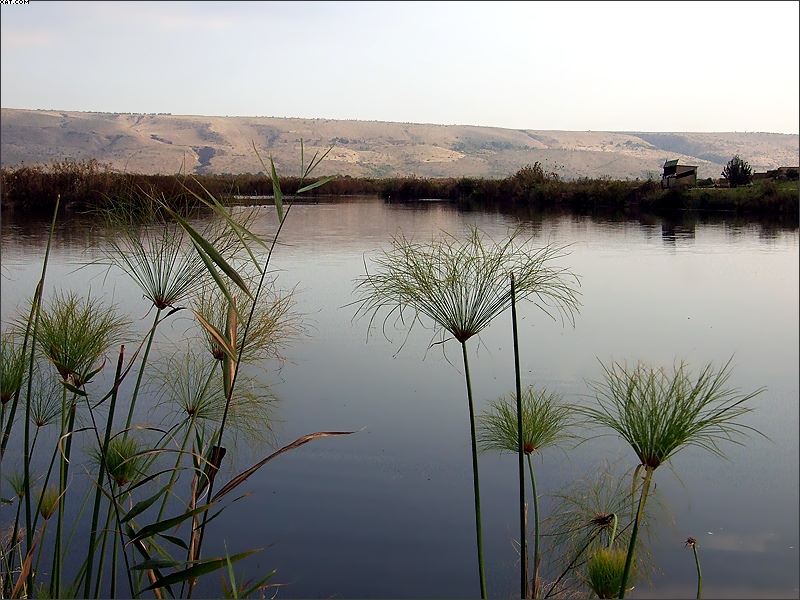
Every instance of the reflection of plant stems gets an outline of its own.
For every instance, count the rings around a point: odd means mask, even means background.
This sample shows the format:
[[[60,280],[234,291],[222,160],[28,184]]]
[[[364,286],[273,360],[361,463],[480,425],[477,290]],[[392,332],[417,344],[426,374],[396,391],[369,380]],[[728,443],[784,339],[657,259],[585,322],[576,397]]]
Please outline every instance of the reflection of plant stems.
[[[528,598],[528,567],[526,521],[526,508],[524,486],[524,452],[522,413],[522,393],[517,321],[515,277],[512,272],[510,276],[511,292],[511,306],[513,339],[515,366],[515,373],[517,420],[518,462],[519,503],[520,517],[520,544],[521,566],[521,581],[520,598]]]
[[[482,536],[481,513],[480,492],[478,468],[478,459],[476,433],[473,397],[466,344],[466,340],[461,344],[464,365],[469,407],[471,439],[475,515],[476,525],[476,536],[481,594],[482,599],[486,599],[486,588]]]

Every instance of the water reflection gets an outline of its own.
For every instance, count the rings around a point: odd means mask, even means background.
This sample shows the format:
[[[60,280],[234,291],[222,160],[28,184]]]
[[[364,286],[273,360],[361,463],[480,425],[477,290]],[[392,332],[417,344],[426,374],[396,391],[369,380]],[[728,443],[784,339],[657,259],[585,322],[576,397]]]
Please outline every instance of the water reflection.
[[[695,364],[734,358],[734,385],[748,391],[766,384],[768,391],[749,424],[770,435],[770,442],[755,437],[729,451],[729,462],[689,449],[677,456],[673,471],[658,472],[657,488],[665,508],[656,518],[652,549],[663,572],[636,590],[636,597],[693,597],[695,569],[682,544],[688,535],[698,538],[704,570],[704,593],[709,597],[797,597],[798,499],[798,224],[737,221],[726,216],[683,215],[679,218],[544,214],[523,210],[461,211],[446,203],[391,204],[366,198],[294,206],[273,262],[282,288],[297,286],[300,308],[313,322],[312,334],[286,350],[290,360],[273,379],[278,443],[315,431],[364,429],[346,439],[328,440],[281,458],[247,482],[251,495],[216,520],[222,533],[208,552],[270,546],[265,553],[247,564],[256,574],[276,568],[282,597],[467,597],[475,594],[469,441],[466,431],[463,382],[456,353],[427,348],[430,331],[416,331],[403,348],[404,330],[377,331],[367,340],[365,323],[352,321],[352,284],[372,255],[401,232],[423,242],[443,230],[457,233],[474,224],[498,238],[520,223],[540,240],[570,244],[569,267],[581,277],[582,308],[573,329],[549,320],[527,305],[520,309],[524,385],[537,383],[561,392],[568,399],[585,399],[585,380],[599,376],[598,359],[640,359],[669,366],[678,357]],[[518,587],[514,541],[517,532],[514,458],[484,455],[481,470],[489,595],[509,598]],[[147,314],[141,294],[120,278],[85,269],[75,278],[74,268],[96,253],[103,238],[94,219],[74,215],[58,225],[48,281],[50,287],[108,286],[134,316]],[[50,220],[26,220],[2,215],[2,320],[5,327],[16,303],[34,289]],[[471,364],[478,407],[514,388],[508,325],[501,317],[482,337]],[[548,495],[596,468],[597,460],[620,457],[626,466],[632,464],[624,445],[611,438],[592,441],[536,466],[544,488],[543,511],[553,505]],[[276,227],[274,208],[262,206],[255,226],[266,235]],[[239,448],[238,466],[264,455],[264,448]],[[186,322],[169,330],[179,340]]]

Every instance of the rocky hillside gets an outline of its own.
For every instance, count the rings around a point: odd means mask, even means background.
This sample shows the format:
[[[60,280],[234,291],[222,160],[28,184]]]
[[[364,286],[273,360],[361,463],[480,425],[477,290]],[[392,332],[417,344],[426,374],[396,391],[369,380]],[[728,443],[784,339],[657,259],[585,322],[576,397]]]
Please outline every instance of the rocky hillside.
[[[255,173],[263,170],[254,147],[266,161],[271,154],[280,173],[287,175],[298,174],[302,139],[307,157],[334,146],[316,173],[360,177],[416,176],[423,177],[506,177],[527,164],[538,162],[567,180],[582,177],[624,179],[659,177],[664,160],[679,158],[682,164],[698,165],[698,177],[718,178],[726,162],[737,153],[757,171],[800,165],[800,140],[797,134],[747,133],[671,133],[519,130],[473,126],[261,117],[221,117],[45,111],[2,108],[0,112],[0,161],[3,166],[47,163],[69,159],[94,159],[124,171],[149,174],[200,173]]]

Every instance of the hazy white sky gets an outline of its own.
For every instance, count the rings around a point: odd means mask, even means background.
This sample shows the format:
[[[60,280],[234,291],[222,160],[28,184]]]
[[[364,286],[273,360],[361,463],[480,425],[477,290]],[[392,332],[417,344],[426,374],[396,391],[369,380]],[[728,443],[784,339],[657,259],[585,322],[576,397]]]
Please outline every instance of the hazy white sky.
[[[798,134],[800,111],[800,2],[103,2],[30,2],[1,5],[1,107],[112,112],[167,112],[175,114],[320,118],[495,126],[515,129],[678,132],[699,131],[755,131]]]

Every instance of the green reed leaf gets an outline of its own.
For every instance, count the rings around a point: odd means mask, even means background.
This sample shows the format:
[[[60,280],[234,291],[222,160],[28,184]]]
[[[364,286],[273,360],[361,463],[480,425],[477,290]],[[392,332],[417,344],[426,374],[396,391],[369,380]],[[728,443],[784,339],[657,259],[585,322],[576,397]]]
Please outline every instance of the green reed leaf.
[[[228,560],[235,562],[242,559],[262,551],[262,549],[255,549],[227,557],[208,559],[198,562],[187,568],[163,577],[159,579],[145,589],[147,591],[197,578],[225,567]]]
[[[288,451],[303,445],[313,440],[324,437],[333,436],[349,435],[356,432],[317,432],[303,436],[281,448],[255,464],[232,479],[214,495],[213,501],[217,500],[237,487],[264,465],[271,460]]]
[[[237,357],[234,349],[227,337],[212,324],[207,321],[202,315],[195,310],[193,312],[198,321],[201,325],[209,334],[224,352],[229,359],[235,361]]]
[[[336,178],[333,176],[327,176],[315,182],[309,184],[298,189],[297,192],[298,194],[306,192],[315,189],[324,185]]]
[[[169,490],[170,484],[163,487],[155,494],[150,497],[138,502],[121,518],[120,523],[125,523],[142,513],[150,507]]]
[[[210,509],[214,504],[209,504],[187,511],[183,514],[148,525],[144,527],[135,534],[130,541],[132,543],[139,541],[172,528],[189,519]]]
[[[185,561],[180,561],[165,559],[151,559],[135,565],[130,568],[133,570],[146,570],[177,567],[185,564]]]
[[[212,243],[207,240],[198,232],[182,217],[175,211],[167,207],[166,209],[171,215],[178,222],[190,236],[196,248],[207,265],[208,259],[221,269],[225,274],[249,296],[252,297],[247,285],[238,273],[225,259],[217,250]]]
[[[284,218],[283,201],[283,194],[281,190],[280,183],[272,156],[270,156],[271,174],[274,199],[279,221],[283,222]]]
[[[157,536],[162,538],[183,549],[188,551],[188,545],[182,539],[175,536],[165,534],[161,533]]]

